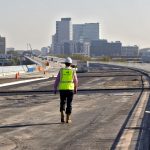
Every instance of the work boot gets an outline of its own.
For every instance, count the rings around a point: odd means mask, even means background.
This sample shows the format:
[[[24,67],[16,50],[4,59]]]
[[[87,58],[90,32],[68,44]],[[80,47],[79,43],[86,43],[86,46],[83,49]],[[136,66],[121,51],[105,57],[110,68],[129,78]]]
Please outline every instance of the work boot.
[[[61,122],[64,123],[65,122],[64,119],[64,111],[61,111]]]
[[[70,118],[71,114],[66,114],[66,123],[71,123],[72,122]]]

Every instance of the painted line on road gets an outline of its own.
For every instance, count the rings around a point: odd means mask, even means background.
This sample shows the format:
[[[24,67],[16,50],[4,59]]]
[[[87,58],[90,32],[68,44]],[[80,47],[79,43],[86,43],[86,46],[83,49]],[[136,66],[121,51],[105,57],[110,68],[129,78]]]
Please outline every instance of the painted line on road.
[[[44,78],[30,79],[29,80],[17,81],[9,83],[6,83],[0,84],[0,87],[3,87],[13,85],[25,83],[29,83],[30,82],[44,80],[49,78],[45,78],[44,76]]]

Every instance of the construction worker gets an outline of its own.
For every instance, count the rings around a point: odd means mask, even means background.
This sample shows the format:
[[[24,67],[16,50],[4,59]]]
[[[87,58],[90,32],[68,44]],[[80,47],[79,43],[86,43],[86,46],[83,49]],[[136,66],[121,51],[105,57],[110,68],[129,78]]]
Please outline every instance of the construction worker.
[[[57,87],[58,87],[60,95],[60,108],[61,118],[61,122],[63,123],[65,122],[64,117],[64,111],[66,114],[66,123],[71,123],[71,119],[70,118],[72,111],[72,105],[73,95],[77,93],[78,80],[77,77],[75,70],[71,67],[72,61],[73,60],[69,57],[65,59],[65,68],[61,68],[56,78],[54,86],[54,93],[55,95],[57,91]]]

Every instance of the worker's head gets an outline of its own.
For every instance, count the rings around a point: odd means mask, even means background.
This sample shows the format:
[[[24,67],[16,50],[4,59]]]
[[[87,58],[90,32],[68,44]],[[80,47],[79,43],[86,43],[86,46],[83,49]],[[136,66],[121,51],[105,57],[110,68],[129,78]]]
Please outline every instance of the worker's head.
[[[67,66],[71,66],[72,62],[72,59],[69,57],[68,56],[65,60],[65,65]]]

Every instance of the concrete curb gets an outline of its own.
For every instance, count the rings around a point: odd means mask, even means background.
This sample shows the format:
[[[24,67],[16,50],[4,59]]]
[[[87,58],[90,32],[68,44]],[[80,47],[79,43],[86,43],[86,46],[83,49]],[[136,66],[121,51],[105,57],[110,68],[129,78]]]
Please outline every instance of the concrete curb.
[[[138,141],[138,137],[140,129],[142,119],[144,116],[144,114],[147,102],[148,102],[149,92],[143,92],[139,102],[134,111],[128,123],[128,124],[124,130],[123,134],[120,139],[119,143],[117,145],[116,149],[136,149],[136,145]]]

